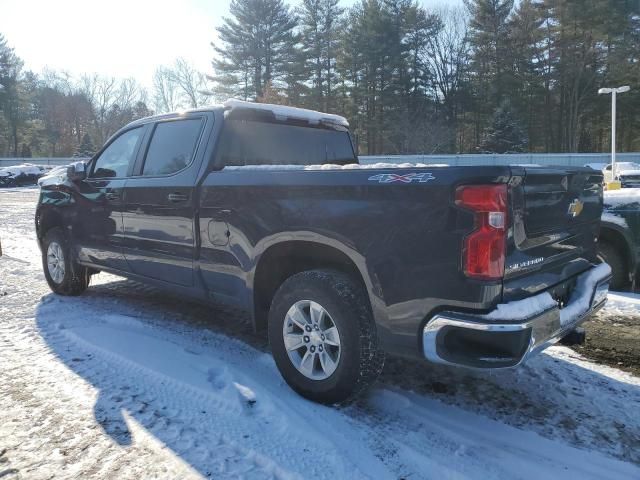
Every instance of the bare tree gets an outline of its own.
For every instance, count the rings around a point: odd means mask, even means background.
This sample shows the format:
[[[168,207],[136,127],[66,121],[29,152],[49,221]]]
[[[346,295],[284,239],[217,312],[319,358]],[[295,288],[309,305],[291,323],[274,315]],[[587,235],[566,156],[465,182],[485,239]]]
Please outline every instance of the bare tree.
[[[183,102],[190,108],[197,108],[203,106],[207,101],[211,94],[207,90],[207,83],[205,75],[198,71],[183,58],[177,58],[174,64],[173,71],[173,80],[179,88]]]
[[[153,79],[153,97],[154,107],[157,112],[170,112],[179,109],[179,103],[177,87],[173,80],[172,72],[166,66],[161,66],[156,69]]]
[[[446,123],[450,124],[452,133],[457,131],[457,119],[460,108],[460,93],[467,63],[469,58],[468,21],[465,10],[461,8],[443,6],[436,11],[441,23],[436,34],[428,37],[424,61],[426,62],[432,75],[435,91],[435,95],[440,101],[444,109]],[[451,140],[450,151],[456,151],[455,136]]]
[[[100,145],[119,128],[132,120],[136,116],[135,112],[140,110],[140,104],[145,104],[147,99],[147,91],[131,78],[121,80],[96,74],[82,76],[80,80],[80,91],[90,100],[94,113],[94,121],[97,141]]]
[[[172,66],[162,66],[157,69],[154,75],[153,83],[154,93],[154,103],[156,110],[165,112],[172,111],[183,108],[197,108],[206,104],[211,95],[207,88],[207,80],[206,76],[197,70],[183,58],[177,58]]]

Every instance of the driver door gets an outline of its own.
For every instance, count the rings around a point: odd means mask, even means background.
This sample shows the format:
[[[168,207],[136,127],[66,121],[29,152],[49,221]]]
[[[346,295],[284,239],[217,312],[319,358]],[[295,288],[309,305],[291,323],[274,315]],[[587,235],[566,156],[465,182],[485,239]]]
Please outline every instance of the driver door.
[[[122,214],[124,206],[123,191],[127,178],[130,174],[140,149],[147,127],[140,126],[126,130],[109,142],[91,163],[87,179],[81,184],[77,202],[85,203],[77,209],[79,215],[74,227],[76,240],[78,247],[78,257],[81,262],[122,271],[129,270],[123,254],[123,221]]]

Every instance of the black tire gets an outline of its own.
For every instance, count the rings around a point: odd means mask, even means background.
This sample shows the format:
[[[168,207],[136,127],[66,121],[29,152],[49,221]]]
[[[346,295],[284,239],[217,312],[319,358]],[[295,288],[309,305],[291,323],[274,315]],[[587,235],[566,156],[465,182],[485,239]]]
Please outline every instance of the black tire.
[[[363,289],[346,274],[330,270],[311,270],[294,275],[286,280],[277,291],[273,299],[269,314],[268,327],[269,340],[274,358],[278,368],[284,379],[294,391],[311,400],[329,404],[343,402],[355,396],[376,380],[384,365],[384,353],[379,349],[375,325],[367,297]],[[283,331],[286,314],[292,306],[303,299],[319,303],[330,316],[340,335],[340,355],[334,372],[327,379],[316,380],[309,378],[301,373],[292,362],[285,346]]]
[[[88,269],[78,264],[73,257],[68,240],[62,229],[58,227],[54,227],[47,231],[42,244],[42,256],[43,268],[46,280],[52,291],[58,294],[72,296],[80,295],[86,290],[89,284],[90,276]],[[52,274],[49,270],[48,259],[47,260],[49,247],[53,242],[57,243],[61,248],[63,254],[64,274],[61,281],[57,282],[52,278]]]
[[[619,290],[627,288],[629,285],[629,280],[628,269],[625,263],[623,255],[611,244],[606,242],[600,242],[598,249],[598,257],[604,262],[610,265],[612,272],[612,278],[610,284],[611,290]]]

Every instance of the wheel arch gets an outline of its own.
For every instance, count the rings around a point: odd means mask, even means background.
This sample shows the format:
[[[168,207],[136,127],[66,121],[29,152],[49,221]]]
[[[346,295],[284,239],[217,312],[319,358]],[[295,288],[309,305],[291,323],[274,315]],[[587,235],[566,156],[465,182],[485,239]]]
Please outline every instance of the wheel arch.
[[[251,278],[251,289],[253,297],[253,325],[256,330],[265,330],[268,314],[273,297],[278,289],[286,279],[297,273],[308,270],[319,269],[333,269],[347,274],[353,278],[363,287],[375,318],[376,314],[372,300],[372,282],[368,274],[363,257],[352,251],[347,253],[346,249],[339,246],[318,241],[302,240],[285,240],[271,245],[260,254]]]
[[[36,210],[35,223],[38,242],[40,245],[46,234],[51,228],[58,227],[64,227],[64,215],[58,208],[52,207],[41,207]]]

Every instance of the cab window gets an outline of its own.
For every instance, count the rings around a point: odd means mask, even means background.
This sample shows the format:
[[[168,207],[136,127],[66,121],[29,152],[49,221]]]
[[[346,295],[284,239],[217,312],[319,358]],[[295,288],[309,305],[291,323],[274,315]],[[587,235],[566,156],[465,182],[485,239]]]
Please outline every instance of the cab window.
[[[348,131],[255,121],[239,120],[227,120],[224,125],[220,147],[216,164],[224,166],[266,165],[308,165],[357,163],[357,161]]]
[[[143,134],[143,127],[138,127],[127,131],[122,134],[109,144],[109,145],[100,155],[95,162],[91,177],[96,178],[125,177],[126,176],[130,165],[134,160],[138,145]]]
[[[157,124],[150,142],[144,163],[142,175],[147,176],[168,175],[180,171],[189,165],[195,152],[203,122],[200,118],[162,122]]]

